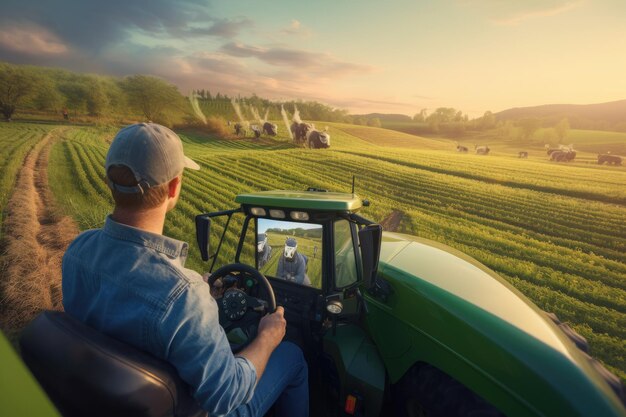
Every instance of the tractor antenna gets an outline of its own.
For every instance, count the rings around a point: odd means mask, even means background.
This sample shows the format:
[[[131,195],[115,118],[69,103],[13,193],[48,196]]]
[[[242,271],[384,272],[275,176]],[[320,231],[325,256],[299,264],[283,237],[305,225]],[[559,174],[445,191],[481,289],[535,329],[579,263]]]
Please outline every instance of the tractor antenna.
[[[353,175],[352,182],[352,194],[356,193],[355,192],[355,175]]]

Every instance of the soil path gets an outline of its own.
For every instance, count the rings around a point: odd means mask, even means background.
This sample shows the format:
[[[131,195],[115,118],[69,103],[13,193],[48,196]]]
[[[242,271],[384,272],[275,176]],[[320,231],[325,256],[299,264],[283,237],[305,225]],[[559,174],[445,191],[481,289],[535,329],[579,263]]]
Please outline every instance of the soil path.
[[[52,145],[67,128],[60,128],[52,131],[43,137],[30,151],[25,158],[24,163],[17,176],[15,187],[7,205],[2,246],[2,253],[0,257],[0,275],[1,327],[12,337],[42,309],[62,309],[61,278],[61,262],[64,251],[78,232],[78,228],[71,218],[60,215],[56,208],[53,196],[49,188],[47,171],[49,155]]]
[[[383,230],[391,232],[396,232],[404,215],[403,212],[397,210],[393,210],[387,217],[379,223],[383,226]]]

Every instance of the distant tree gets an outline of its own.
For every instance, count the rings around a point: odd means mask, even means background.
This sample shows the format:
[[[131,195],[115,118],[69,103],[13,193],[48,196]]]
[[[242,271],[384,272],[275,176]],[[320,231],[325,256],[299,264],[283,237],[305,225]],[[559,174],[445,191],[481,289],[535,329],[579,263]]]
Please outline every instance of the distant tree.
[[[367,121],[367,125],[371,127],[381,127],[381,122],[380,118],[374,117],[375,118],[371,118]]]
[[[100,116],[108,109],[109,103],[109,98],[106,93],[104,83],[96,78],[90,78],[85,81],[85,100],[88,113],[94,116]]]
[[[554,129],[558,138],[558,143],[561,144],[567,135],[570,129],[569,119],[565,118],[558,123],[557,124]]]
[[[479,121],[478,125],[479,129],[484,130],[493,129],[496,125],[496,119],[494,114],[490,111],[486,111],[483,116],[479,120]]]
[[[168,124],[185,109],[186,102],[176,87],[156,77],[143,75],[135,75],[126,78],[124,88],[128,96],[129,104],[136,110],[143,114],[147,120]]]
[[[413,117],[413,121],[423,123],[426,121],[427,113],[427,109],[423,109],[418,113],[416,113]]]
[[[522,134],[522,138],[526,140],[530,139],[533,135],[539,128],[541,124],[539,119],[535,118],[526,118],[518,120],[518,125],[521,129]]]
[[[34,93],[36,80],[23,68],[4,64],[0,66],[0,109],[6,120],[10,120],[19,105],[23,103]]]
[[[68,80],[70,81],[65,81],[59,84],[59,88],[60,92],[64,95],[66,99],[65,106],[75,111],[86,111],[86,104],[87,90],[85,84],[78,80]]]
[[[547,144],[551,144],[555,142],[557,140],[559,140],[559,144],[561,141],[558,135],[556,128],[546,128],[548,129],[544,129],[543,136],[543,141]]]
[[[62,108],[66,100],[53,83],[47,78],[42,78],[38,83],[36,91],[32,98],[32,103],[37,110],[47,110],[56,111]]]
[[[508,120],[499,125],[498,130],[499,135],[502,139],[515,140],[519,139],[521,135],[521,129],[515,126],[513,122]]]

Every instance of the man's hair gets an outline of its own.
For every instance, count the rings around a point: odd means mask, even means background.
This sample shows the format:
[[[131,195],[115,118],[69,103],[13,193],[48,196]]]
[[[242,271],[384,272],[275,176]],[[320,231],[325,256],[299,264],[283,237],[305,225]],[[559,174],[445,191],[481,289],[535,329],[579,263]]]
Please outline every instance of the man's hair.
[[[111,191],[116,207],[126,209],[148,209],[156,207],[163,203],[166,199],[168,194],[168,182],[160,185],[145,189],[143,193],[124,193],[111,188]],[[130,169],[124,165],[113,165],[108,169],[107,176],[113,183],[123,186],[134,186],[139,183]]]

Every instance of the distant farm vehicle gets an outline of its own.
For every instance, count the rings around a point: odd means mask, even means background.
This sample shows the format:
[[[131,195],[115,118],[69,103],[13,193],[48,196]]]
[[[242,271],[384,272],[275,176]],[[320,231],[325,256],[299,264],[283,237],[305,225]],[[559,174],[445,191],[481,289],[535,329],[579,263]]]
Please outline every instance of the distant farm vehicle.
[[[462,153],[466,153],[468,152],[468,148],[465,146],[461,145],[457,142],[455,142],[456,146],[456,151]]]
[[[623,158],[620,156],[616,155],[612,155],[607,153],[608,154],[599,154],[597,158],[597,162],[601,165],[606,163],[608,165],[615,165],[617,166],[622,165]]]
[[[477,155],[488,155],[490,151],[490,148],[486,145],[475,145],[475,151]]]
[[[253,132],[254,136],[256,139],[260,138],[261,134],[261,130],[258,125],[251,125],[250,127]]]
[[[243,136],[245,137],[247,132],[246,131],[245,127],[240,123],[235,123],[234,128],[236,136]]]
[[[313,130],[308,131],[307,136],[307,141],[309,148],[313,149],[322,148],[330,148],[330,134],[326,131],[321,131],[313,129]]]
[[[276,124],[268,123],[270,122],[265,122],[262,128],[262,132],[270,136],[275,136],[277,135],[278,127]]]
[[[555,150],[550,153],[550,160],[557,162],[569,162],[574,160],[577,154],[576,151],[571,148],[567,147],[563,147],[563,148],[559,150]]]
[[[294,139],[294,143],[298,144],[305,143],[307,139],[307,135],[310,130],[314,129],[314,125],[307,123],[302,123],[295,122],[291,125],[290,129],[292,133]]]
[[[560,145],[557,147],[552,147],[548,144],[546,144],[545,147],[547,154],[547,155],[551,156],[553,152],[562,151],[569,151],[573,150],[573,144],[572,144],[568,146],[564,145]]]
[[[528,158],[528,152],[526,151],[522,151],[518,152],[518,158]]]

